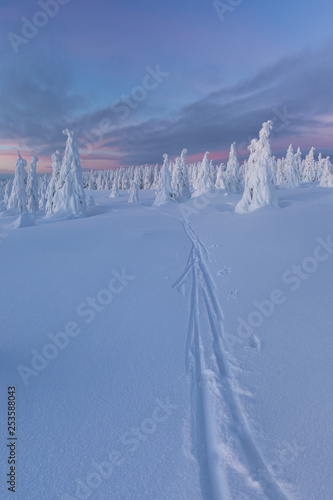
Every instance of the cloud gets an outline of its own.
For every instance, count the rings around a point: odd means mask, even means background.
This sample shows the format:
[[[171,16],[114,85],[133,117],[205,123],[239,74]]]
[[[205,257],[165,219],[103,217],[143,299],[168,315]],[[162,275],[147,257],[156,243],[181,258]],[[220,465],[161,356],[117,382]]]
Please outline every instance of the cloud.
[[[36,57],[23,60],[14,58],[13,62],[2,75],[0,81],[0,135],[2,142],[15,140],[20,144],[35,146],[45,146],[49,145],[52,150],[64,141],[61,132],[66,125],[72,121],[73,117],[84,104],[84,98],[71,90],[72,84],[66,66],[52,57]]]
[[[333,116],[333,66],[332,55],[333,44],[331,40],[325,45],[313,50],[308,49],[272,64],[251,77],[232,86],[224,86],[174,113],[136,123],[137,117],[136,110],[131,110],[129,119],[123,119],[109,107],[87,113],[87,103],[82,95],[77,94],[66,65],[52,56],[32,59],[28,62],[12,65],[0,79],[0,135],[2,140],[17,141],[38,149],[39,154],[49,156],[55,149],[65,144],[61,131],[66,125],[76,130],[83,143],[87,143],[87,132],[95,139],[96,151],[81,150],[83,154],[89,153],[92,157],[118,157],[123,165],[161,162],[163,153],[177,156],[185,146],[192,156],[205,151],[215,152],[228,149],[232,142],[247,144],[251,138],[257,136],[262,122],[271,119],[275,125],[274,141],[279,147],[285,142],[285,149],[292,140],[295,146],[305,140],[309,141],[322,133],[326,138],[332,126]],[[113,123],[109,130],[98,133],[105,117]],[[168,98],[172,103],[172,96],[165,96],[163,105],[168,107]],[[146,102],[142,102],[139,107],[143,109]]]
[[[300,140],[305,135],[315,134],[317,130],[326,128],[330,125],[324,118],[333,114],[333,80],[332,41],[317,50],[305,50],[295,56],[286,58],[263,69],[255,76],[230,87],[224,87],[181,109],[177,117],[168,119],[153,119],[135,126],[128,126],[112,132],[112,136],[105,146],[119,148],[125,155],[123,159],[124,164],[141,163],[153,163],[160,160],[164,151],[176,156],[186,146],[192,154],[207,151],[214,151],[228,148],[232,142],[248,142],[250,137],[256,137],[263,121],[270,119],[275,123],[275,140],[286,141],[286,146],[291,139]]]

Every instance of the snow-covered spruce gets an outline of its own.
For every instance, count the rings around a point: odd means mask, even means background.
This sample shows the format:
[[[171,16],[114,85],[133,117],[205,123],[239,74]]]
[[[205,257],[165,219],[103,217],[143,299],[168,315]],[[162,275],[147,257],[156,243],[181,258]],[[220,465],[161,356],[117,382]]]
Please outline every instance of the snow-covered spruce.
[[[130,194],[128,202],[131,203],[135,203],[139,202],[138,194],[139,190],[139,187],[137,183],[133,181],[131,185],[130,192]]]
[[[206,193],[214,187],[214,185],[211,177],[210,168],[210,164],[208,158],[209,152],[206,152],[203,159],[201,163],[200,169],[197,181],[197,188],[191,197],[195,197]]]
[[[274,180],[272,172],[272,161],[271,150],[269,140],[269,136],[272,129],[272,121],[263,123],[259,136],[259,140],[253,139],[249,147],[250,153],[247,170],[245,178],[245,189],[242,198],[235,208],[236,213],[246,213],[267,205],[278,206],[274,184]]]
[[[240,173],[239,168],[239,163],[237,158],[236,147],[236,142],[231,145],[226,171],[224,175],[224,182],[226,190],[232,192],[237,192],[242,189],[242,185]]]
[[[191,197],[189,180],[187,164],[186,163],[186,155],[188,154],[188,150],[187,149],[183,149],[180,157],[181,173],[181,198],[185,200],[189,199]]]
[[[288,189],[298,188],[301,184],[301,181],[295,159],[295,155],[294,155],[292,146],[290,143],[285,160],[283,164],[283,169],[282,176],[281,187]]]
[[[220,189],[226,189],[224,177],[225,173],[225,165],[222,163],[221,163],[217,171],[216,181],[215,184],[215,188]]]
[[[113,180],[113,183],[111,192],[109,198],[119,197],[119,171],[117,171]]]
[[[10,197],[8,201],[8,210],[18,213],[25,213],[27,210],[26,187],[26,173],[25,168],[28,162],[22,158],[18,151],[18,158],[16,162],[14,179],[11,193]]]
[[[330,157],[329,156],[324,160],[324,164],[322,173],[319,185],[319,187],[333,187],[333,181],[332,166],[330,161]]]
[[[73,131],[66,129],[62,133],[67,136],[66,147],[62,164],[59,181],[54,197],[54,213],[60,213],[65,215],[86,216],[86,205],[83,184],[82,172],[79,153],[78,154],[77,142]]]
[[[323,172],[325,159],[322,157],[322,153],[319,153],[318,157],[318,161],[316,163],[316,170],[315,181],[320,181],[321,177]]]
[[[160,172],[159,182],[154,203],[152,204],[155,206],[160,206],[165,204],[170,201],[174,201],[173,193],[171,185],[171,178],[169,169],[169,165],[168,154],[163,154],[164,162]]]
[[[48,174],[45,174],[42,179],[42,181],[39,187],[39,210],[44,210],[47,200],[47,191],[49,182],[49,178]]]
[[[51,216],[54,212],[54,197],[60,181],[60,174],[62,162],[62,156],[59,150],[51,155],[52,163],[52,176],[47,188],[46,197],[46,203],[45,208],[46,216]]]
[[[300,149],[299,146],[295,155],[295,160],[296,166],[301,180],[302,178],[302,154]]]
[[[314,182],[316,177],[316,167],[315,163],[314,154],[315,149],[316,148],[312,147],[309,152],[305,159],[302,174],[302,182],[306,183],[307,182]]]
[[[152,188],[155,189],[158,187],[159,179],[159,167],[157,163],[154,168],[154,177],[153,181]]]
[[[173,196],[180,202],[188,200],[191,197],[188,181],[186,169],[186,154],[187,150],[183,150],[181,157],[176,158],[172,174],[172,180],[171,184],[173,192]]]
[[[13,182],[10,178],[7,183],[5,189],[4,197],[3,201],[5,209],[7,208],[9,199],[11,194],[13,183]]]
[[[28,168],[27,185],[26,189],[27,191],[27,206],[28,212],[33,213],[37,213],[39,209],[38,187],[38,183],[36,171],[37,163],[40,159],[34,155]]]

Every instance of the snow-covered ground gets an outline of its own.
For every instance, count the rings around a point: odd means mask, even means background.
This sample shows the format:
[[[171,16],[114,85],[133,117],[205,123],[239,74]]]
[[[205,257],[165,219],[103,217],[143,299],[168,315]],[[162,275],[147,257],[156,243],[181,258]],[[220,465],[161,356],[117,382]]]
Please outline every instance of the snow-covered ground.
[[[140,191],[140,203],[127,203],[128,193],[110,199],[108,191],[93,191],[96,206],[86,208],[89,217],[69,220],[37,218],[35,226],[14,228],[15,217],[0,217],[1,301],[1,436],[6,436],[6,398],[8,385],[17,387],[17,493],[8,492],[3,480],[0,486],[0,499],[35,500],[246,500],[275,499],[332,500],[333,496],[332,364],[333,188],[321,189],[312,184],[295,190],[277,190],[280,208],[267,207],[242,215],[233,211],[242,196],[217,190],[182,204],[172,203],[154,208],[154,191]],[[2,438],[0,452],[2,479],[8,471],[6,441]]]

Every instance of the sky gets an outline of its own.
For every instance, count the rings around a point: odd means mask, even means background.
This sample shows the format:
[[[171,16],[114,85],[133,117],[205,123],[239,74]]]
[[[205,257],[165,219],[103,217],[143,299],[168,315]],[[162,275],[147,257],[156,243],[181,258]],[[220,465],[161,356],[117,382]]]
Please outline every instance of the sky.
[[[325,154],[333,154],[333,35],[332,31],[333,5],[329,0],[318,0],[314,2],[275,0],[171,0],[167,2],[126,0],[0,0],[0,173],[13,172],[18,150],[28,162],[33,154],[40,158],[39,172],[49,172],[52,162],[50,156],[57,149],[63,152],[66,139],[61,131],[66,128],[74,129],[79,140],[81,161],[84,169],[115,168],[119,166],[162,163],[164,152],[175,158],[186,147],[191,161],[199,161],[207,150],[210,158],[217,162],[227,157],[231,142],[236,141],[239,157],[245,157],[250,140],[257,136],[263,121],[273,121],[272,149],[275,154],[283,154],[290,143],[306,152],[312,146]]]

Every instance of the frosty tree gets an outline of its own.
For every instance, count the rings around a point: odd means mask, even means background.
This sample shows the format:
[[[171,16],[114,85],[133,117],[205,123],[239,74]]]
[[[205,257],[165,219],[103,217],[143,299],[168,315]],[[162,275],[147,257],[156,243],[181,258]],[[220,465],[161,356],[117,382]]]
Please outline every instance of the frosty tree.
[[[330,161],[330,157],[328,156],[324,161],[323,171],[321,177],[319,185],[321,187],[333,187],[333,183],[332,166]]]
[[[182,188],[181,197],[186,200],[190,198],[191,197],[189,181],[188,172],[186,162],[186,155],[188,154],[188,150],[187,149],[183,149],[180,158],[181,174],[182,184]]]
[[[152,188],[155,189],[158,187],[159,179],[159,168],[157,163],[154,168],[154,177],[153,181]]]
[[[241,179],[239,169],[239,163],[237,158],[236,149],[236,143],[233,143],[230,149],[229,158],[226,171],[224,175],[224,182],[226,191],[236,192],[241,190]]]
[[[171,184],[171,178],[169,169],[169,165],[168,154],[163,154],[164,162],[160,172],[159,182],[154,203],[152,204],[155,206],[160,206],[170,201],[174,201],[172,189]]]
[[[19,213],[24,213],[27,211],[26,188],[26,173],[25,168],[27,164],[26,160],[22,158],[18,151],[18,158],[16,162],[14,179],[11,193],[10,197],[8,201],[8,209],[15,211]]]
[[[45,206],[46,216],[51,216],[54,212],[54,198],[58,185],[60,181],[60,175],[62,160],[62,156],[59,150],[51,155],[52,163],[52,176],[47,188],[46,197],[46,204]]]
[[[190,194],[186,170],[186,150],[183,150],[181,158],[177,157],[175,163],[172,174],[172,183],[171,183],[174,196],[178,201],[185,201],[189,199],[191,195]]]
[[[42,179],[41,186],[40,184],[39,191],[39,210],[44,210],[47,200],[46,195],[47,197],[47,191],[49,180],[48,181],[48,176],[49,175],[45,174]]]
[[[8,181],[5,188],[4,198],[3,201],[5,208],[7,208],[9,199],[11,194],[13,183],[13,181],[12,180],[8,180]]]
[[[302,154],[300,149],[299,146],[295,155],[295,161],[298,172],[301,179],[302,179]]]
[[[315,180],[316,176],[316,167],[315,163],[314,154],[315,149],[313,146],[310,151],[306,157],[305,160],[304,164],[302,181],[305,182],[312,182]]]
[[[284,188],[291,189],[299,187],[301,183],[300,177],[296,163],[295,158],[293,151],[292,145],[290,143],[287,153],[284,164],[281,186]]]
[[[27,185],[26,189],[27,193],[27,207],[29,212],[33,213],[37,213],[39,208],[38,189],[38,183],[36,171],[37,163],[40,159],[34,155],[28,168]]]
[[[81,216],[86,215],[86,205],[83,184],[82,172],[79,153],[78,154],[77,142],[73,131],[66,129],[62,133],[67,136],[66,147],[61,168],[59,182],[54,197],[54,213],[61,212],[68,215]]]
[[[226,189],[224,178],[225,172],[225,166],[222,162],[218,168],[215,185],[215,188],[220,189]]]
[[[272,163],[271,150],[269,140],[270,133],[272,129],[272,121],[263,123],[259,136],[259,140],[253,139],[249,147],[250,153],[247,170],[245,178],[245,189],[242,198],[235,208],[236,213],[244,213],[249,212],[266,205],[278,206],[276,194],[274,186],[274,180],[272,172]]]
[[[316,170],[315,181],[320,181],[321,177],[323,172],[325,159],[322,157],[322,153],[319,153],[318,158],[318,160],[316,164]]]
[[[137,183],[133,181],[131,185],[130,192],[129,200],[127,201],[130,203],[137,203],[139,200],[138,196],[139,188],[138,184]]]
[[[109,197],[111,198],[115,197],[119,197],[119,172],[117,171],[114,178],[111,192]]]
[[[201,163],[200,169],[197,181],[197,189],[193,196],[197,196],[203,194],[207,192],[214,187],[210,171],[210,165],[208,160],[208,156],[209,152],[206,152],[203,159]]]

